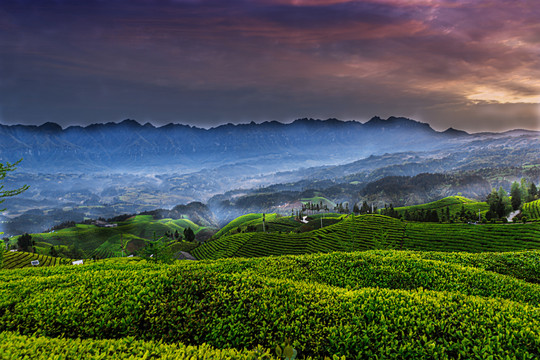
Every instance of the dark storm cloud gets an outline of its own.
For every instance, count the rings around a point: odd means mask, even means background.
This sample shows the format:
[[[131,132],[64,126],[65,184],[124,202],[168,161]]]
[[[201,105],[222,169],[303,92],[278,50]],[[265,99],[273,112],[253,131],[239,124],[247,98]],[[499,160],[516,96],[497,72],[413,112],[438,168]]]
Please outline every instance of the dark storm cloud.
[[[365,120],[374,115],[403,115],[429,122],[440,130],[450,126],[477,131],[506,129],[517,127],[538,129],[540,109],[540,25],[540,6],[534,1],[463,1],[403,0],[342,1],[338,0],[178,1],[7,1],[0,3],[0,121],[7,123],[37,123],[55,121],[64,125],[114,121],[129,117],[158,124],[181,122],[204,126],[213,126],[221,123],[272,120],[290,121],[298,117],[332,117]]]

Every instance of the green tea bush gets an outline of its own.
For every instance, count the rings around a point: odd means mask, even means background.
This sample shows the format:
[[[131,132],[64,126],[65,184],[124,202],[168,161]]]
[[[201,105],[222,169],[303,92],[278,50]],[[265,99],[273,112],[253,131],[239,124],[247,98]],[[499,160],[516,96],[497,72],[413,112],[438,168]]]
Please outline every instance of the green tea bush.
[[[132,337],[117,339],[96,340],[88,339],[52,338],[20,335],[12,332],[0,332],[0,359],[31,359],[35,360],[58,359],[86,359],[90,360],[115,359],[160,359],[165,360],[188,359],[210,360],[221,359],[242,360],[273,359],[277,358],[271,355],[269,351],[259,347],[252,351],[231,349],[220,350],[206,344],[195,346],[187,346],[180,344],[166,344],[160,341],[145,341],[137,340]]]
[[[407,271],[426,264],[442,265],[434,260],[422,264],[406,261],[401,253],[382,252],[362,260],[346,257],[336,267],[342,270],[351,269],[351,273],[331,284],[313,282],[310,268],[328,272],[328,279],[339,276],[339,272],[329,269],[333,262],[323,256],[299,257],[300,274],[295,279],[282,276],[291,267],[278,264],[285,258],[267,259],[266,266],[282,267],[283,271],[268,271],[268,276],[249,270],[243,259],[170,266],[145,263],[131,264],[100,264],[78,267],[56,267],[0,271],[0,331],[10,331],[30,336],[65,337],[88,339],[118,339],[133,337],[138,340],[185,344],[195,346],[206,344],[223,349],[253,349],[260,345],[265,349],[274,349],[286,339],[293,339],[292,346],[298,353],[298,357],[311,356],[318,358],[341,356],[348,358],[408,359],[505,358],[533,359],[540,356],[540,314],[537,307],[517,301],[523,298],[531,304],[536,301],[522,281],[510,284],[523,286],[514,301],[485,297],[498,291],[514,292],[501,275],[489,275],[485,281],[475,277],[475,269],[441,266],[443,278],[455,285],[452,291],[433,291],[420,288],[401,290],[372,287],[355,288],[353,278],[366,271],[355,272],[352,265],[363,261],[385,271],[372,277],[373,285],[392,274],[387,258],[396,257],[396,273]],[[414,274],[426,278],[412,281],[436,281],[437,273],[426,266]],[[455,286],[471,288],[482,284],[486,296],[469,296],[470,288],[460,292]],[[471,277],[467,280],[452,279],[464,275]],[[320,265],[310,263],[321,261]]]

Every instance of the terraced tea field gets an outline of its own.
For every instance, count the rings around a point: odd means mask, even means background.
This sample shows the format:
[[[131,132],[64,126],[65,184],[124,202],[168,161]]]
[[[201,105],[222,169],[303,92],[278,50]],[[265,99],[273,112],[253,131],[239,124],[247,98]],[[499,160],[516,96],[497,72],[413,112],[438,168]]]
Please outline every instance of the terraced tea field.
[[[540,199],[538,200],[526,203],[522,205],[523,213],[524,216],[531,220],[533,219],[536,220],[540,220]]]
[[[2,268],[9,269],[13,269],[26,267],[33,266],[42,267],[63,265],[70,264],[72,260],[63,258],[55,257],[39,254],[24,252],[12,252],[11,251],[3,253],[3,263]],[[36,265],[32,265],[32,261],[37,261],[40,262]]]
[[[540,249],[540,224],[484,224],[480,225],[424,223],[410,223],[379,215],[368,215],[354,216],[350,215],[336,224],[312,231],[298,234],[262,233],[244,233],[227,236],[208,242],[193,250],[193,255],[199,259],[216,259],[226,257],[251,257],[290,254],[303,254],[320,252],[370,250],[371,249],[390,249],[436,251],[448,251],[492,252],[531,249]]]
[[[177,231],[182,235],[185,228],[189,227],[196,233],[209,228],[198,225],[187,219],[168,219],[154,220],[150,215],[139,215],[122,222],[115,223],[116,227],[99,227],[95,225],[77,224],[76,226],[49,233],[30,234],[36,243],[37,252],[44,254],[49,254],[51,246],[59,247],[73,245],[77,245],[84,253],[85,257],[89,258],[95,256],[102,258],[123,256],[122,240],[127,241],[127,254],[131,254],[145,246],[147,241],[164,236],[167,232],[172,234]],[[18,237],[12,238],[12,243],[16,243]]]
[[[217,232],[212,238],[216,239],[223,236],[235,234],[239,232],[245,232],[251,228],[253,232],[263,232],[263,213],[254,213],[241,216],[233,220]],[[297,221],[291,216],[281,216],[277,214],[265,214],[265,230],[268,232],[282,232],[284,233],[295,232],[300,229],[303,223]],[[323,226],[326,226],[330,223],[335,223],[329,219],[336,220],[344,216],[345,215],[334,213],[320,213],[310,214],[309,217],[313,222],[313,227],[320,227],[320,218],[323,217]]]

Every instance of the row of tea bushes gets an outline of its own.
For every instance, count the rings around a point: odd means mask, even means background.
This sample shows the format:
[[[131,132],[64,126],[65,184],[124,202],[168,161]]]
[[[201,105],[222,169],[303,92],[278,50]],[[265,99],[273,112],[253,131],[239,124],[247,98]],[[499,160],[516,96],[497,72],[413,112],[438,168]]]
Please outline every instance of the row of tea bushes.
[[[231,349],[220,350],[206,344],[195,346],[187,346],[180,344],[167,344],[160,341],[143,341],[128,337],[120,339],[93,340],[89,339],[53,338],[21,335],[11,332],[0,332],[0,359],[30,359],[34,360],[67,359],[101,360],[106,359],[156,359],[167,360],[188,359],[209,360],[226,359],[243,360],[276,359],[269,351],[259,347],[251,351]]]
[[[277,258],[260,258],[217,261],[213,263],[193,264],[194,267],[212,267],[216,272],[225,273],[247,272],[270,277],[316,282],[320,284],[334,286],[352,290],[368,287],[409,290],[420,288],[428,290],[458,292],[469,295],[499,298],[528,303],[536,306],[540,306],[540,285],[528,282],[520,279],[473,267],[463,261],[445,261],[445,253],[439,253],[438,260],[425,259],[422,252],[398,251],[368,251],[366,252],[316,254],[297,256],[284,256]],[[534,258],[538,259],[539,252],[535,252]],[[516,258],[521,253],[512,253]]]
[[[357,216],[349,215],[338,223],[313,231],[297,234],[264,233],[258,232],[230,235],[208,242],[193,250],[192,254],[199,259],[216,259],[228,257],[257,257],[288,254],[295,255],[321,252],[344,251],[357,251],[377,249],[391,249],[452,252],[456,251],[483,252],[516,251],[530,249],[540,249],[540,223],[518,224],[484,224],[478,225],[456,224],[420,223],[404,222],[381,215],[365,215]]]
[[[540,357],[540,313],[537,307],[516,301],[468,295],[458,291],[430,291],[419,288],[406,290],[384,289],[375,287],[347,288],[315,282],[308,276],[286,279],[279,279],[242,270],[242,263],[237,266],[238,271],[224,272],[211,262],[171,266],[140,264],[98,264],[80,267],[61,267],[0,271],[0,331],[11,331],[33,336],[99,339],[134,337],[139,340],[178,343],[195,346],[207,344],[217,348],[254,349],[259,345],[270,350],[290,337],[299,355],[320,358],[336,355],[351,358],[406,359],[507,358],[531,359]],[[510,292],[502,279],[489,277],[481,285],[488,290],[494,279],[502,283],[494,285],[493,291]],[[241,258],[218,262],[218,266],[234,268]],[[280,267],[284,257],[268,259],[267,267]],[[461,276],[457,268],[444,268],[453,276]],[[460,286],[478,286],[474,277],[472,282],[456,283]],[[407,261],[396,260],[397,271],[404,271],[400,264]],[[325,264],[320,269],[332,273]],[[430,270],[425,276],[436,277]],[[375,285],[378,277],[371,277]]]
[[[540,199],[531,202],[525,203],[522,205],[523,215],[527,217],[529,220],[534,219],[540,220]]]
[[[59,265],[70,264],[74,260],[34,253],[17,251],[10,251],[4,253],[2,266],[0,268],[11,269],[21,268],[25,267],[34,266],[30,263],[37,260],[39,262],[36,266],[42,267],[45,266],[55,266]]]

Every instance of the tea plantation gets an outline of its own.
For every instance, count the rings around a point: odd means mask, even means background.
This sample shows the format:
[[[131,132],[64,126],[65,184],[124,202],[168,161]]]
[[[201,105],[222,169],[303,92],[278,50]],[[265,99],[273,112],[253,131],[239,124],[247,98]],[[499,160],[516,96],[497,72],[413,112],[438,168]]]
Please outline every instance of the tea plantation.
[[[480,202],[466,198],[462,196],[450,196],[436,201],[424,204],[394,208],[401,216],[406,212],[404,211],[413,212],[423,210],[425,211],[430,210],[434,210],[442,214],[448,208],[449,215],[455,215],[460,212],[462,208],[467,211],[471,211],[477,214],[479,209],[482,213],[486,213],[489,209],[489,205],[485,202]]]
[[[173,234],[177,231],[181,236],[185,228],[191,228],[195,234],[205,230],[217,230],[212,228],[201,226],[187,219],[163,219],[155,220],[151,215],[137,215],[122,221],[115,222],[113,227],[101,227],[91,224],[80,224],[52,232],[31,234],[37,252],[48,255],[52,246],[59,250],[75,244],[81,251],[84,258],[97,257],[102,258],[123,256],[122,240],[127,243],[126,252],[131,255],[144,247],[147,241],[162,237],[166,234]],[[16,244],[18,236],[12,238],[11,243]]]
[[[523,204],[523,214],[529,219],[531,219],[540,220],[540,199],[535,201],[534,201]]]
[[[397,249],[404,250],[490,252],[540,249],[540,223],[514,224],[484,224],[480,225],[464,224],[450,224],[405,222],[381,215],[366,215],[356,216],[350,215],[336,224],[305,233],[270,233],[252,232],[224,236],[204,244],[191,252],[199,259],[216,259],[226,257],[250,257],[289,254],[301,254],[321,252],[370,250],[371,249]]]
[[[277,359],[276,345],[282,346],[289,338],[298,358],[371,359],[535,359],[540,357],[540,251],[465,253],[380,250],[359,252],[226,259],[192,262],[179,262],[173,265],[151,264],[143,260],[126,263],[98,262],[90,265],[29,268],[0,271],[0,359],[126,358],[166,359]]]
[[[3,255],[2,267],[8,269],[13,269],[26,267],[31,266],[53,266],[67,264],[71,264],[71,260],[63,258],[55,257],[44,255],[26,252],[5,252]],[[32,261],[37,261],[36,265],[31,265]]]

